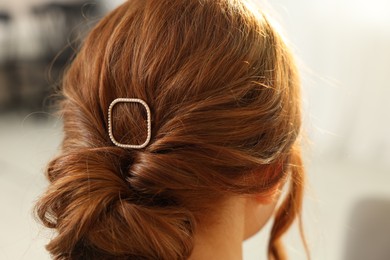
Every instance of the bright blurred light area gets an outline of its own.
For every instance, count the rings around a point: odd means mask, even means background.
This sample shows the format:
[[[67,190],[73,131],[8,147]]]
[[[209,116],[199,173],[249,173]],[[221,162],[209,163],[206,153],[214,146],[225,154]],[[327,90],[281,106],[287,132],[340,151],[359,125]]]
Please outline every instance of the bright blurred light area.
[[[312,259],[353,260],[390,260],[390,115],[390,1],[386,0],[327,0],[274,0],[257,2],[278,22],[295,53],[301,71],[304,101],[305,159],[307,167],[308,182],[303,218]],[[64,68],[82,37],[105,12],[114,8],[124,1],[16,0],[10,1],[0,0],[0,206],[3,210],[0,225],[0,259],[50,259],[43,247],[50,235],[33,220],[31,212],[33,203],[42,192],[47,184],[43,175],[45,164],[55,153],[61,139],[61,120],[54,116],[50,106]],[[244,260],[266,259],[266,244],[271,222],[257,235],[244,244]],[[285,239],[290,259],[306,259],[296,226]]]

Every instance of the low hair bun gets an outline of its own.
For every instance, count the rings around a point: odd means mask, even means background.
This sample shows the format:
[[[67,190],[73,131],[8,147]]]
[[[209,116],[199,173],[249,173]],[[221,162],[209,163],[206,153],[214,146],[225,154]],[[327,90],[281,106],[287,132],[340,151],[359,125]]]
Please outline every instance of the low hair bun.
[[[49,165],[47,172],[51,185],[40,204],[36,204],[38,216],[47,227],[54,228],[58,231],[58,235],[47,245],[47,249],[55,259],[161,259],[162,254],[170,259],[180,259],[185,255],[189,255],[191,248],[191,235],[193,222],[191,213],[176,206],[162,207],[143,204],[143,199],[131,189],[122,169],[118,168],[120,156],[114,154],[114,149],[107,151],[90,149],[86,149],[78,152],[67,153],[55,158]]]

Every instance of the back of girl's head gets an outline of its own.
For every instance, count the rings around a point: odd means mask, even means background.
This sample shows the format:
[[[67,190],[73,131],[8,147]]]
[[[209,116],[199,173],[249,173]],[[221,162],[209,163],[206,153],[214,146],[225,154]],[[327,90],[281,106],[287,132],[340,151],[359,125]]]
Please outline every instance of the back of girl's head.
[[[276,186],[291,175],[291,186],[286,198],[276,214],[269,245],[269,258],[284,259],[280,238],[300,212],[302,191],[303,173],[297,140],[301,124],[299,82],[293,60],[283,41],[264,15],[254,12],[247,2],[237,0],[129,0],[106,16],[91,32],[64,77],[61,106],[64,125],[64,136],[61,153],[49,163],[47,170],[50,186],[36,206],[38,215],[45,225],[56,230],[57,234],[46,247],[55,259],[187,259],[194,245],[193,236],[203,216],[211,216],[226,197],[234,195],[257,194],[266,197],[272,196]],[[152,140],[144,149],[126,149],[115,146],[111,141],[108,132],[108,107],[115,98],[141,98],[149,105],[152,116]],[[112,116],[114,137],[122,143],[141,144],[147,136],[146,113],[141,105],[120,103],[114,107]]]

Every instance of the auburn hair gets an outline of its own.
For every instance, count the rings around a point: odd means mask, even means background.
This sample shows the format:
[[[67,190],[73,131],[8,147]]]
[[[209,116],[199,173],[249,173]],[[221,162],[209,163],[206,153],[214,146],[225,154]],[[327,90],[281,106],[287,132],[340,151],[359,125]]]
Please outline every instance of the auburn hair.
[[[222,201],[232,195],[253,194],[271,196],[277,185],[289,178],[288,194],[276,213],[268,247],[269,259],[286,259],[281,242],[281,237],[301,211],[304,175],[300,152],[299,138],[301,126],[300,85],[298,73],[291,53],[280,35],[261,11],[250,7],[246,0],[129,0],[105,16],[90,33],[63,78],[60,106],[64,135],[60,154],[49,163],[46,173],[51,185],[36,204],[36,213],[45,226],[56,230],[56,235],[46,247],[54,259],[187,259],[193,250],[194,234],[202,215],[212,214]],[[110,140],[108,132],[108,107],[115,98],[141,98],[148,104],[152,113],[152,140],[144,149],[126,149],[115,146]],[[142,144],[147,136],[145,109],[138,104],[119,103],[114,107],[112,118],[115,139],[127,144]]]

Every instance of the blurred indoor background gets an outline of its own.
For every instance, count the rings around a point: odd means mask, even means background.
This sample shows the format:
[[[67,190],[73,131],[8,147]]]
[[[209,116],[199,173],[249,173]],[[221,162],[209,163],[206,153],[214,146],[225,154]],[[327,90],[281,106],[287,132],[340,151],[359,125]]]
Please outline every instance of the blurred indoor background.
[[[359,0],[274,0],[261,3],[282,27],[294,50],[301,70],[304,99],[306,140],[305,153],[309,185],[307,189],[304,208],[304,223],[313,259],[348,260],[390,260],[390,20],[390,1],[384,0],[363,1]],[[85,33],[108,11],[120,4],[122,0],[98,0],[92,1],[70,0],[0,0],[0,232],[0,259],[50,259],[43,246],[52,235],[36,223],[32,217],[32,205],[47,184],[43,175],[45,164],[55,154],[61,139],[61,120],[54,113],[53,106],[63,70],[71,59]],[[244,260],[264,259],[269,223],[264,231],[245,242]],[[285,239],[291,260],[306,258],[295,227]]]

